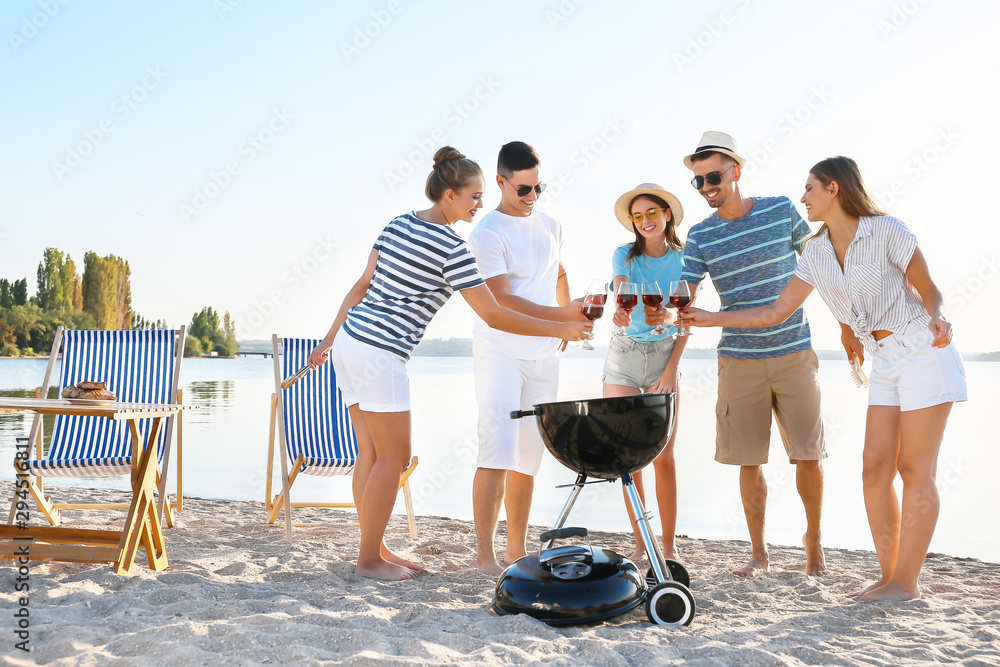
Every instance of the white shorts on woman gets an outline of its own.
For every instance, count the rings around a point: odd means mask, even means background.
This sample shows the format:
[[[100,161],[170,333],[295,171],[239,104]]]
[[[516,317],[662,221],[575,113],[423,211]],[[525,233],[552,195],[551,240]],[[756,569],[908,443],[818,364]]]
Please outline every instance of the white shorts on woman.
[[[943,348],[932,347],[933,336],[928,327],[910,321],[901,332],[894,333],[878,341],[876,350],[873,356],[873,368],[870,380],[869,405],[880,406],[898,406],[901,411],[913,411],[949,402],[966,401],[967,397],[965,372],[959,352],[953,344]]]
[[[331,359],[336,374],[337,382],[347,406],[358,404],[361,410],[369,412],[404,412],[410,410],[409,384],[405,362],[398,355],[357,340],[341,328],[336,335],[331,351]]]

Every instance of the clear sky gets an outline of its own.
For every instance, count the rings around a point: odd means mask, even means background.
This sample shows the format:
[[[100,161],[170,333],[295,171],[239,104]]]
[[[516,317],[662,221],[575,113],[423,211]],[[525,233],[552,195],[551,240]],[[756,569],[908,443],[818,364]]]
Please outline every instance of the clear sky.
[[[800,196],[809,166],[831,154],[855,157],[884,207],[915,231],[954,321],[958,345],[965,351],[997,350],[1000,221],[989,203],[1000,139],[997,121],[1000,3],[983,0],[953,3],[911,0],[645,2],[578,0],[471,2],[265,2],[261,0],[181,0],[157,3],[67,0],[4,0],[0,11],[0,277],[29,279],[29,293],[45,246],[67,251],[81,268],[85,251],[123,256],[131,265],[133,306],[142,316],[179,326],[205,305],[233,313],[241,338],[324,335],[383,225],[398,213],[427,206],[422,189],[434,149],[450,142],[493,174],[499,145],[518,138],[536,146],[549,187],[543,207],[565,225],[564,261],[575,293],[609,271],[613,248],[629,240],[611,214],[616,197],[641,182],[656,181],[679,196],[686,211],[680,234],[709,214],[681,161],[707,129],[734,134],[755,165],[744,172],[743,194]],[[472,310],[457,296],[429,327],[428,337],[470,337]],[[837,348],[840,329],[815,295],[807,304],[817,348]],[[711,347],[718,333],[696,330],[695,346]],[[491,184],[484,205],[497,206],[499,191]],[[701,304],[718,303],[709,287]]]

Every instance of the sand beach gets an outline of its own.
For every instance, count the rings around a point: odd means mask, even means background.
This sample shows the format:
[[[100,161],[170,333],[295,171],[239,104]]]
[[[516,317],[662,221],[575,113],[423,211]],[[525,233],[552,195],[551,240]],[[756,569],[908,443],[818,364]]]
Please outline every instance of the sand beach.
[[[1000,564],[930,554],[920,578],[924,599],[902,603],[857,603],[844,596],[874,577],[878,566],[873,552],[827,549],[829,576],[814,578],[804,575],[802,548],[772,546],[772,571],[753,580],[740,580],[729,573],[749,551],[746,542],[682,538],[679,542],[690,573],[699,611],[687,629],[651,626],[641,608],[605,623],[556,629],[524,616],[499,617],[489,608],[494,580],[474,569],[474,534],[471,522],[419,515],[417,540],[408,538],[404,517],[394,516],[386,537],[392,549],[423,562],[427,571],[412,581],[387,583],[357,577],[352,570],[359,535],[352,513],[326,509],[297,509],[294,543],[284,541],[282,527],[265,525],[262,503],[187,499],[177,527],[166,531],[169,569],[151,572],[141,558],[130,576],[116,576],[109,566],[33,562],[30,574],[30,654],[14,649],[14,620],[9,612],[2,654],[5,664],[99,665],[414,664],[501,665],[511,664],[594,665],[886,665],[946,663],[1000,666]],[[119,525],[124,514],[110,509],[67,513],[73,525],[101,528]],[[60,496],[84,502],[109,502],[124,497],[119,491],[58,489]],[[15,570],[5,565],[0,583],[4,610],[16,609]],[[629,553],[631,535],[593,532],[591,543]],[[544,528],[532,527],[531,538]]]

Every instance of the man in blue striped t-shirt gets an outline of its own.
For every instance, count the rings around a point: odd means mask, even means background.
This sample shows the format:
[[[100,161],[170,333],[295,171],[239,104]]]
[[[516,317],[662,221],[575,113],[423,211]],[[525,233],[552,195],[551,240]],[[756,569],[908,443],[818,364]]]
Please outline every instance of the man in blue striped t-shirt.
[[[752,545],[751,561],[733,574],[746,577],[770,570],[764,527],[767,488],[761,465],[768,460],[772,410],[790,462],[796,464],[797,487],[805,508],[808,529],[804,536],[808,574],[821,575],[827,572],[819,535],[824,482],[821,461],[826,455],[820,405],[817,357],[811,346],[809,327],[801,307],[786,322],[765,329],[724,329],[718,348],[719,360],[716,461],[740,466],[740,488]],[[682,279],[688,281],[693,296],[707,273],[719,294],[723,310],[737,310],[773,303],[794,273],[797,258],[811,232],[787,197],[743,197],[738,186],[744,162],[734,138],[724,133],[706,131],[696,151],[683,161],[695,174],[692,184],[716,212],[690,229],[685,247]]]

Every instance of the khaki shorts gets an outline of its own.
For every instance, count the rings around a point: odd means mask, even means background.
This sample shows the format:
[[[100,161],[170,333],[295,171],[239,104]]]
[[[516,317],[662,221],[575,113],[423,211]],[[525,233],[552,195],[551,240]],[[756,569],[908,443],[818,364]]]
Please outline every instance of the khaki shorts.
[[[798,352],[771,358],[754,359],[718,357],[719,391],[717,407],[717,427],[716,460],[726,464],[755,466],[768,462],[772,410],[787,454],[791,462],[823,459],[827,457],[820,407],[820,393],[818,377],[818,359],[812,348]]]

